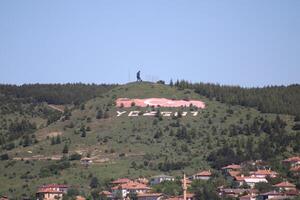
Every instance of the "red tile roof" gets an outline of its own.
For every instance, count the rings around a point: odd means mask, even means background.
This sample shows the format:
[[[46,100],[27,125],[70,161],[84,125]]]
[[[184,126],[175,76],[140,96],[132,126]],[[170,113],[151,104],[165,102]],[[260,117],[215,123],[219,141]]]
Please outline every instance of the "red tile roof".
[[[112,195],[112,193],[108,191],[104,191],[100,192],[100,194],[108,196],[108,195]]]
[[[300,162],[300,156],[295,156],[293,157],[288,158],[284,160],[282,161],[284,162]]]
[[[197,176],[211,176],[212,174],[210,171],[210,170],[206,171],[202,171],[194,175]]]
[[[290,170],[290,171],[295,172],[300,172],[300,166],[295,166],[297,167],[292,167]]]
[[[286,181],[284,182],[283,182],[273,185],[276,187],[290,187],[294,188],[297,186],[291,183]]]
[[[39,188],[37,192],[38,193],[57,193],[61,194],[64,192],[61,191],[49,188]]]
[[[278,175],[278,173],[270,170],[256,170],[258,171],[250,172],[250,174],[257,175],[263,175],[267,176]]]
[[[235,170],[241,169],[241,166],[240,165],[232,164],[224,167],[221,168],[224,169],[237,169]]]
[[[137,182],[132,182],[134,181],[126,183],[110,188],[113,190],[122,189],[134,190],[134,189],[138,190],[139,189],[150,190],[150,189],[147,185]]]

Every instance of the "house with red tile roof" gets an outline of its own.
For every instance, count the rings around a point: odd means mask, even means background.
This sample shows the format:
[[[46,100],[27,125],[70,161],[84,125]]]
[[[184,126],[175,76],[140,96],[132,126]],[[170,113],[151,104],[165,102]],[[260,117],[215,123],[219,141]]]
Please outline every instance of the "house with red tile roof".
[[[66,194],[68,190],[68,186],[67,185],[59,184],[49,184],[47,185],[43,185],[39,187],[37,193],[36,191],[36,196],[37,200],[55,200],[62,199],[64,194]]]
[[[63,192],[51,189],[40,189],[36,192],[36,196],[37,200],[60,200],[62,199],[64,194]]]
[[[233,164],[227,166],[223,167],[222,166],[222,171],[225,175],[230,176],[229,173],[229,172],[234,171],[240,171],[242,169],[241,165]]]
[[[8,200],[10,199],[6,196],[0,195],[0,200]]]
[[[260,177],[254,177],[250,176],[248,177],[244,177],[244,183],[248,185],[252,188],[254,188],[255,184],[263,182],[266,183],[268,182],[266,178]]]
[[[241,166],[236,164],[232,164],[224,167],[222,167],[223,171],[224,169],[229,170],[240,170],[241,168]]]
[[[125,198],[131,193],[136,193],[134,194],[142,193],[146,193],[150,191],[151,189],[151,188],[144,184],[137,182],[132,181],[127,183],[126,183],[115,186],[111,188],[112,192],[112,196],[115,198]]]
[[[161,193],[138,193],[137,195],[137,199],[140,200],[162,200],[164,197],[165,196]]]
[[[278,176],[278,173],[271,170],[262,170],[258,169],[260,170],[250,172],[250,175],[254,177],[260,178],[264,178],[268,177],[275,178]]]
[[[184,198],[182,194],[181,196],[176,196],[167,198],[164,200],[184,200]],[[186,196],[186,200],[195,200],[195,194],[191,193],[187,193]]]
[[[296,156],[288,158],[282,161],[285,162],[283,163],[289,164],[293,167],[299,165],[300,165],[300,156]]]
[[[300,175],[300,166],[297,166],[290,168],[290,171],[294,173],[295,174],[296,174]]]
[[[239,187],[243,185],[244,184],[246,184],[252,188],[254,188],[255,184],[260,182],[264,182],[266,183],[268,182],[266,178],[262,177],[248,176],[240,175],[242,176],[236,176],[234,177],[234,181],[236,182]]]
[[[209,180],[211,178],[212,174],[210,170],[206,170],[208,171],[202,171],[197,173],[193,175],[192,174],[192,179],[195,180]]]
[[[296,185],[293,184],[287,181],[286,181],[273,185],[276,189],[277,187],[279,191],[283,191],[296,190]]]
[[[107,191],[102,191],[98,194],[102,197],[104,197],[108,199],[112,199],[112,197],[113,197],[111,192]]]

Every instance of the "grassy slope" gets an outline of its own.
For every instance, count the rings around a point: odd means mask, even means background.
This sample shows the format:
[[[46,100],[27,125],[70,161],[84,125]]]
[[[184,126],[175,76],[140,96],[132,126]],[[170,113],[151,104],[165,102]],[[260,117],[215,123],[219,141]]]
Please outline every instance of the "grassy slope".
[[[277,116],[273,114],[262,114],[256,110],[237,106],[228,106],[215,101],[211,101],[204,97],[200,96],[189,90],[180,90],[163,85],[146,83],[138,84],[132,83],[115,88],[102,97],[95,98],[87,102],[84,110],[79,109],[73,110],[71,120],[60,121],[38,131],[37,136],[42,139],[38,144],[28,147],[15,149],[9,152],[10,157],[31,157],[35,155],[52,156],[61,154],[65,141],[69,144],[69,154],[79,152],[85,155],[89,153],[95,162],[91,167],[85,168],[77,161],[72,161],[72,167],[62,171],[61,174],[45,178],[39,178],[38,174],[41,167],[56,162],[54,161],[30,161],[28,165],[25,161],[15,161],[12,166],[5,167],[10,161],[1,161],[0,168],[0,193],[16,196],[23,194],[29,195],[34,193],[38,185],[51,182],[60,183],[66,182],[80,187],[87,192],[91,173],[102,181],[123,176],[133,177],[154,175],[162,172],[145,168],[137,169],[129,168],[133,160],[139,165],[144,163],[143,155],[148,153],[156,157],[152,161],[154,165],[165,160],[176,161],[188,161],[192,164],[184,170],[189,174],[201,169],[205,169],[209,167],[205,159],[208,153],[217,147],[225,140],[231,141],[247,137],[242,135],[231,139],[228,134],[222,135],[221,130],[226,129],[231,124],[239,124],[242,118],[245,124],[250,122],[259,115],[272,120]],[[153,125],[154,117],[146,117],[130,118],[126,116],[116,117],[116,110],[120,110],[111,105],[115,99],[120,97],[137,98],[160,97],[179,99],[186,98],[199,99],[205,102],[208,108],[201,110],[197,117],[182,117],[179,122],[188,128],[188,132],[195,131],[196,137],[189,143],[178,139],[174,136],[170,136],[171,128],[175,135],[178,128],[172,128],[169,124],[177,121],[165,116],[162,121],[158,121],[157,125]],[[50,145],[50,140],[45,137],[52,131],[62,133],[63,143],[56,145]],[[98,108],[109,109],[109,119],[95,119]],[[80,134],[74,134],[74,130],[78,130],[83,125],[91,127],[85,138],[80,137]],[[280,115],[288,122],[288,130],[292,124],[292,116]],[[157,140],[153,138],[158,129],[163,130],[163,136]],[[33,179],[22,179],[21,175],[27,172]],[[186,143],[189,151],[183,153],[181,149]],[[72,122],[76,126],[73,128],[65,128]],[[177,175],[181,171],[171,171],[170,174]],[[229,108],[233,110],[233,114],[226,113]],[[251,115],[250,119],[246,121],[246,114]],[[126,157],[119,157],[120,153],[125,153]],[[9,187],[16,191],[9,193]],[[175,111],[179,109],[162,109]],[[87,122],[89,117],[92,122]],[[130,108],[122,110],[134,110]],[[226,116],[225,122],[221,122]],[[104,137],[108,138],[105,143]],[[210,118],[212,123],[208,122]],[[165,131],[167,126],[169,130]],[[107,161],[102,163],[103,159]]]

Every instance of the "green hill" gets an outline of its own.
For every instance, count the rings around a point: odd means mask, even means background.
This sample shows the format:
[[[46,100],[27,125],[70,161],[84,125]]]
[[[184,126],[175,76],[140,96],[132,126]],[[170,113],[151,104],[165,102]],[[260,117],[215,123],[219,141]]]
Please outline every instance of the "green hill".
[[[110,91],[95,95],[96,97],[77,105],[68,104],[62,116],[54,123],[40,122],[33,135],[38,140],[27,146],[17,144],[18,140],[14,140],[16,148],[8,150],[2,149],[2,159],[0,167],[0,193],[15,197],[34,195],[37,186],[46,183],[65,183],[76,186],[83,192],[88,192],[91,177],[96,176],[103,183],[117,177],[129,177],[150,176],[163,173],[178,175],[184,170],[187,174],[191,174],[201,169],[218,168],[224,164],[251,159],[261,159],[268,160],[274,163],[286,156],[300,151],[299,133],[291,129],[295,124],[293,116],[262,113],[254,108],[250,108],[237,105],[229,105],[200,95],[193,90],[152,83],[131,83],[114,87]],[[127,114],[117,117],[117,111],[128,111],[138,110],[143,113],[154,109],[150,107],[140,108],[133,106],[129,108],[116,108],[115,103],[116,98],[151,98],[149,97],[177,99],[197,99],[205,102],[206,108],[201,110],[193,107],[181,108],[155,108],[158,113],[155,117],[143,116],[129,118]],[[197,116],[162,117],[159,113],[164,111],[181,112],[199,111]],[[78,153],[83,157],[88,156],[94,161],[88,168],[80,163]],[[30,116],[25,117],[32,120]],[[10,159],[7,160],[6,153]]]

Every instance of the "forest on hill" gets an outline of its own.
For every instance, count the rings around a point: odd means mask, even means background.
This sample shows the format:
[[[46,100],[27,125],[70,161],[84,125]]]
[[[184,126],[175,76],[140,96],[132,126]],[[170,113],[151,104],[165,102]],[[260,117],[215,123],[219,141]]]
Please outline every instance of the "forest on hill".
[[[245,88],[238,86],[229,86],[216,84],[206,83],[190,83],[187,81],[181,80],[183,81],[176,81],[175,84],[179,89],[187,89],[185,88],[193,89],[197,93],[201,95],[205,96],[211,99],[213,98],[222,103],[226,103],[232,105],[239,105],[249,107],[253,107],[264,113],[288,114],[300,117],[300,84],[295,84],[287,86],[268,86],[260,88]],[[173,85],[172,81],[170,84]]]
[[[46,102],[50,104],[79,104],[92,98],[100,96],[111,89],[117,85],[102,84],[98,85],[98,84],[69,83],[66,84],[25,84],[20,86],[14,85],[10,85],[0,84],[0,98],[2,94],[9,97],[13,97],[18,99],[22,99],[26,102]]]

